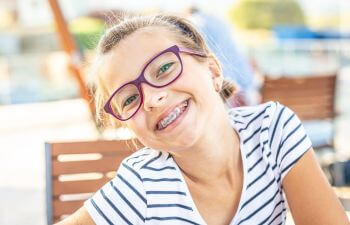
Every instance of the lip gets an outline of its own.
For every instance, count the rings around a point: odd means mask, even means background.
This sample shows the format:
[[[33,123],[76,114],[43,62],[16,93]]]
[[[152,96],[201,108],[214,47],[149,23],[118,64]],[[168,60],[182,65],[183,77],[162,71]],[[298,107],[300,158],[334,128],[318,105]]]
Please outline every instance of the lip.
[[[187,100],[182,101],[178,104],[172,107],[171,107],[168,109],[163,113],[161,115],[157,121],[155,125],[155,128],[153,128],[157,131],[161,131],[165,130],[170,126],[173,124],[171,124],[167,127],[166,128],[162,130],[158,130],[157,128],[157,124],[162,120],[168,116],[169,114],[170,113],[177,107],[183,103],[183,102],[188,101],[188,105],[187,105],[186,109],[182,115],[180,115],[180,117],[175,120],[177,120],[185,114],[187,110],[189,105],[190,99],[185,99]],[[176,123],[176,121],[173,122]]]

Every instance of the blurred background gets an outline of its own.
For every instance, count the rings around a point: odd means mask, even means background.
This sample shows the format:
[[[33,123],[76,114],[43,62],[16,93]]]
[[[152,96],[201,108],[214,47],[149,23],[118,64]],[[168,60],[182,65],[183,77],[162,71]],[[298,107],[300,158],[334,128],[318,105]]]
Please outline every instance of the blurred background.
[[[329,0],[221,0],[217,1],[201,0],[194,1],[128,0],[0,0],[0,197],[0,224],[6,225],[25,224],[46,224],[45,181],[45,142],[54,142],[124,138],[130,134],[125,130],[101,130],[93,119],[89,95],[85,87],[89,61],[93,58],[97,42],[105,29],[125,14],[153,14],[159,12],[169,12],[187,17],[198,27],[223,64],[224,75],[240,85],[241,92],[229,105],[253,105],[269,100],[277,100],[295,110],[301,118],[318,154],[321,165],[347,210],[350,210],[350,206],[346,199],[350,199],[350,191],[346,188],[350,183],[350,167],[348,161],[350,154],[349,140],[350,120],[350,1],[346,0],[333,1]],[[294,96],[290,91],[294,83],[303,88]],[[297,105],[305,101],[305,105]],[[288,223],[293,224],[289,217]]]

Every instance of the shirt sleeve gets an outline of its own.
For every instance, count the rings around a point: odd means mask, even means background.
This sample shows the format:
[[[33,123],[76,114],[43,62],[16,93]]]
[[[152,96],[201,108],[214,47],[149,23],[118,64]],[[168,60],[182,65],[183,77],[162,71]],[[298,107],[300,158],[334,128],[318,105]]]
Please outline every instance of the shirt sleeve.
[[[120,166],[115,177],[111,181],[107,183],[89,199],[85,201],[84,206],[94,221],[97,225],[114,224],[128,224],[132,225],[139,224],[144,224],[147,205],[146,196],[141,177],[135,169],[124,160]]]
[[[304,154],[308,150],[313,146],[300,120],[296,114],[289,108],[278,103],[277,104],[276,111],[274,117],[272,121],[272,133],[270,139],[270,148],[275,154],[274,155],[275,164],[277,167],[280,175],[281,181],[296,163]]]

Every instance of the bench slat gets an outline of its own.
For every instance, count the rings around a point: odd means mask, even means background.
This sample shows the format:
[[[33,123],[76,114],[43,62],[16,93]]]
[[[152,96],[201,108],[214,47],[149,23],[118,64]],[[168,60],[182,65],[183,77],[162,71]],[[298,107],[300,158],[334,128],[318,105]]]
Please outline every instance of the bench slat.
[[[103,157],[102,159],[96,160],[77,161],[65,162],[53,161],[52,174],[54,176],[56,176],[66,174],[88,173],[99,172],[105,173],[106,172],[112,171],[116,171],[118,167],[121,162],[128,154],[124,154],[123,157],[119,156],[115,156]]]
[[[58,196],[64,194],[69,194],[90,193],[95,192],[111,179],[104,177],[103,178],[95,180],[91,180],[73,181],[65,181],[63,182],[56,180],[53,181],[53,196]]]
[[[52,147],[52,155],[53,157],[64,154],[74,154],[97,153],[108,153],[113,152],[122,156],[125,156],[125,154],[129,154],[133,153],[132,149],[136,149],[135,148],[129,140],[129,142],[125,141],[112,141],[98,140],[100,141],[92,142],[82,142],[60,143],[55,143]]]
[[[54,217],[58,217],[62,215],[69,215],[71,214],[81,207],[82,207],[85,200],[71,201],[66,201],[54,200],[53,203],[53,213]]]

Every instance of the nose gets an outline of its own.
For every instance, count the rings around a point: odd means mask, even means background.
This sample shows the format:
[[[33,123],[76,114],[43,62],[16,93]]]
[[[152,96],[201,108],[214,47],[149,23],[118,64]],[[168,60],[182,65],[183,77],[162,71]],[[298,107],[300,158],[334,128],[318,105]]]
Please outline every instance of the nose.
[[[168,96],[167,90],[166,92],[165,89],[152,87],[146,84],[142,84],[142,89],[144,100],[144,107],[145,111],[151,111],[155,108],[162,107],[160,106],[164,105]]]

